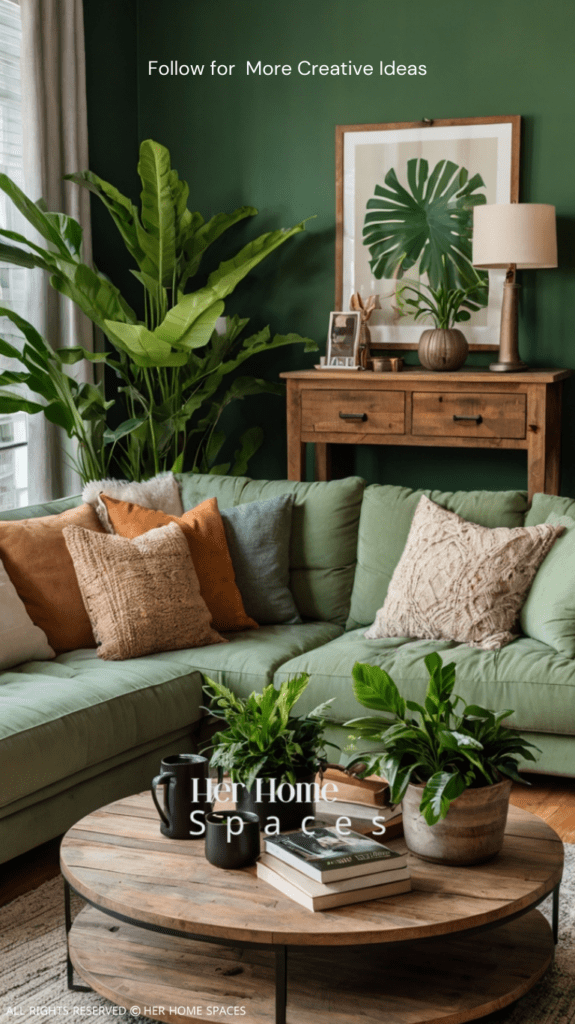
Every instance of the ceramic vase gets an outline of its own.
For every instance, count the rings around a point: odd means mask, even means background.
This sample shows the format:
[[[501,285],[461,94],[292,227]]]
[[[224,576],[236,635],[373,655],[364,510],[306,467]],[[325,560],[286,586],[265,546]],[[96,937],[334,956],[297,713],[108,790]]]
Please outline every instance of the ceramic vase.
[[[428,329],[422,333],[418,347],[418,356],[422,365],[427,369],[435,371],[452,371],[460,368],[464,364],[468,354],[468,344],[462,332],[457,328],[441,329]]]

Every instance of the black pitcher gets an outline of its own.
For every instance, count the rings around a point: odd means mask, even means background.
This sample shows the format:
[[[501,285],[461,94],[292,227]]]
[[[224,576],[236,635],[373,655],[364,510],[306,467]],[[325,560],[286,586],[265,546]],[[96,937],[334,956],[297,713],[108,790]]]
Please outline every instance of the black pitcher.
[[[206,798],[206,790],[208,771],[208,759],[202,756],[193,754],[177,754],[165,757],[161,763],[161,774],[153,778],[151,788],[153,799],[161,819],[160,829],[163,835],[175,839],[193,839],[203,837],[204,831],[197,822],[204,822],[204,814],[211,809]],[[164,805],[162,809],[158,800],[156,790],[159,785],[164,785]],[[191,816],[197,810],[203,814],[196,814],[196,822],[191,821]]]

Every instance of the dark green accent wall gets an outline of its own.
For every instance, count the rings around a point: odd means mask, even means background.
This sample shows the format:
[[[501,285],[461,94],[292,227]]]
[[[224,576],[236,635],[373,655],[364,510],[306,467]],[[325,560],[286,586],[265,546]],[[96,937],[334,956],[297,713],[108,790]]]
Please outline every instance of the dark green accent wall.
[[[135,195],[136,136],[155,138],[170,148],[174,165],[189,182],[193,204],[206,216],[249,202],[262,211],[251,225],[234,228],[227,238],[238,246],[263,230],[290,225],[315,213],[306,231],[260,267],[229,300],[228,310],[252,316],[253,328],[269,322],[275,332],[292,330],[316,339],[323,348],[329,313],[334,304],[334,131],[335,125],[490,115],[522,114],[521,200],[556,204],[558,216],[560,269],[524,273],[520,330],[521,355],[534,366],[575,366],[574,291],[575,184],[574,68],[575,6],[571,0],[490,0],[476,7],[458,0],[412,0],[408,5],[379,0],[290,0],[278,5],[265,0],[104,0],[84,0],[86,10],[90,145],[92,168]],[[453,488],[526,486],[524,455],[501,452],[356,448],[353,468],[372,481]],[[245,62],[261,60],[265,63],[361,63],[398,62],[427,65],[426,77],[245,77]],[[266,445],[251,463],[253,476],[285,476],[285,427],[282,401],[269,397],[242,404],[233,426],[260,422],[266,431]],[[202,78],[147,76],[148,61],[209,64],[236,64],[233,77],[212,77],[207,66]],[[570,382],[564,392],[563,493],[575,494],[573,403],[575,388]],[[315,360],[295,349],[267,355],[248,365],[260,377],[311,364]],[[100,265],[105,254],[113,262],[114,241],[100,221],[94,226]],[[214,260],[231,252],[223,245]]]

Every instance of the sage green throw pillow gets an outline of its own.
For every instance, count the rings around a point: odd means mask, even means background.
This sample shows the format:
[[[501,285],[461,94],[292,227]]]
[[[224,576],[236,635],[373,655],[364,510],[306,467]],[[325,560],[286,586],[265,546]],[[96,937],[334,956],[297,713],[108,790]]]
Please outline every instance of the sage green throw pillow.
[[[352,593],[350,612],[346,629],[352,629],[372,624],[378,611],[383,605],[391,579],[405,547],[416,508],[422,495],[446,509],[473,523],[489,528],[502,527],[510,528],[523,526],[527,503],[527,493],[515,491],[496,492],[476,491],[442,492],[434,490],[412,490],[403,486],[373,484],[366,488],[361,511],[357,557],[358,561]]]
[[[222,510],[221,514],[238,587],[240,591],[246,613],[261,625],[269,625],[301,622],[289,585],[290,574],[289,553],[293,499],[293,494],[283,494],[267,500],[255,501]]]
[[[561,525],[566,528],[542,563],[535,577],[520,616],[520,625],[525,635],[542,642],[569,658],[575,658],[575,518],[551,512],[544,521],[553,525]],[[542,495],[534,497],[548,498]]]

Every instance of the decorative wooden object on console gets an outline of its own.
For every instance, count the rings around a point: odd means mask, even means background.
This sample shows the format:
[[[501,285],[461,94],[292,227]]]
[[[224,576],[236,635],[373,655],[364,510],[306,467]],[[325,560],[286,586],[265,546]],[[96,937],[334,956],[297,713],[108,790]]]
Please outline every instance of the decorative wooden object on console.
[[[406,369],[399,374],[315,371],[311,370],[286,372],[281,375],[287,382],[288,479],[301,481],[305,476],[305,443],[315,443],[316,475],[319,480],[331,479],[331,449],[334,444],[368,444],[526,450],[529,500],[537,492],[558,494],[560,479],[560,438],[562,381],[572,375],[572,370],[544,369],[495,375],[487,370],[463,370],[441,375],[421,368]]]

